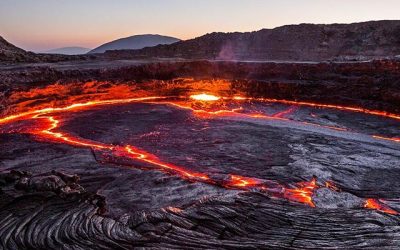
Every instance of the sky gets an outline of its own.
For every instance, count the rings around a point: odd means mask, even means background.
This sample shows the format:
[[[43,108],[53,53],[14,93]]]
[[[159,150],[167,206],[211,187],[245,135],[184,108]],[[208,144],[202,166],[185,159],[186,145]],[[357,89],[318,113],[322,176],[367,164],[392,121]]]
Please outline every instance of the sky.
[[[213,31],[228,32],[238,31],[242,32],[259,30],[263,28],[272,28],[288,24],[311,23],[346,23],[385,19],[400,20],[400,0],[0,0],[0,35],[10,42],[24,49],[39,52],[61,47],[74,46],[93,48],[105,43],[120,38],[140,34],[158,34],[171,36],[183,39],[194,38]]]

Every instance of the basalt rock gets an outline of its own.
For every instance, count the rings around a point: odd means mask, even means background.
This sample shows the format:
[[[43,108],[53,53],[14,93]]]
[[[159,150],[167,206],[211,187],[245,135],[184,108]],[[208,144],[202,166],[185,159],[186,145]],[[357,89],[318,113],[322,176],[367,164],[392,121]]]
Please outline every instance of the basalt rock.
[[[61,196],[53,189],[30,186],[28,190],[20,191],[11,187],[0,194],[2,200],[0,214],[0,246],[4,249],[132,249],[136,247],[182,249],[208,249],[212,248],[227,249],[283,248],[288,249],[333,247],[340,248],[359,248],[365,246],[391,248],[397,247],[400,239],[400,229],[398,217],[371,211],[347,207],[308,208],[290,205],[286,202],[270,199],[261,194],[246,192],[231,196],[212,197],[179,208],[168,207],[153,211],[133,211],[123,219],[117,220],[101,215],[100,196],[84,193],[73,196]],[[51,174],[41,174],[42,178],[31,177],[28,181],[38,183],[61,183]],[[8,175],[19,176],[15,173],[2,174],[2,180]]]

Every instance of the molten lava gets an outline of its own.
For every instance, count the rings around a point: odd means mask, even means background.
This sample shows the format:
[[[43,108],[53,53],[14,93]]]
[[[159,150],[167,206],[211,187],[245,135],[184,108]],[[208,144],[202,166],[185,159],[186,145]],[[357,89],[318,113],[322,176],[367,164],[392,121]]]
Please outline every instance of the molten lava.
[[[195,100],[202,101],[217,101],[221,99],[222,98],[214,95],[213,95],[202,93],[204,94],[201,94],[191,95],[190,98]]]
[[[326,187],[332,190],[337,192],[341,192],[341,189],[337,186],[331,181],[326,181],[325,183],[325,187]]]
[[[97,149],[107,149],[112,150],[113,148],[114,147],[110,146],[104,144],[93,142],[75,137],[67,135],[67,134],[59,132],[52,131],[58,127],[59,127],[60,121],[55,118],[52,116],[44,116],[39,118],[44,118],[48,120],[50,125],[49,126],[49,127],[45,129],[38,132],[32,132],[32,133],[48,139],[50,140],[57,141],[65,142],[69,144],[78,146],[89,147]],[[38,118],[37,114],[34,118]]]
[[[164,170],[169,171],[175,173],[177,173],[185,178],[192,179],[200,179],[204,181],[210,181],[210,179],[206,174],[190,171],[181,167],[176,166],[176,165],[165,163],[160,160],[155,156],[149,153],[139,149],[135,148],[129,145],[124,148],[130,157],[150,163],[159,167]]]
[[[236,175],[229,175],[230,179],[226,181],[211,178],[208,174],[192,171],[180,166],[164,162],[154,155],[130,145],[119,146],[88,140],[66,133],[59,131],[60,126],[62,121],[57,117],[61,114],[74,112],[88,108],[106,105],[110,105],[130,103],[152,103],[172,105],[184,109],[189,110],[199,118],[211,118],[218,117],[235,116],[252,119],[263,119],[278,120],[288,122],[296,122],[284,117],[296,110],[299,105],[357,112],[391,118],[400,120],[400,115],[393,114],[381,111],[374,111],[361,108],[293,101],[270,99],[256,99],[237,96],[233,97],[221,97],[204,93],[190,96],[189,100],[204,102],[213,102],[221,100],[225,101],[229,100],[238,101],[258,101],[279,103],[293,105],[288,109],[270,116],[262,113],[245,113],[242,107],[207,107],[196,108],[192,102],[186,100],[180,101],[169,101],[171,97],[155,96],[116,99],[108,100],[93,100],[86,102],[75,102],[68,106],[62,107],[55,107],[34,109],[7,116],[0,119],[0,124],[7,124],[19,121],[36,121],[41,124],[35,125],[31,128],[27,128],[28,133],[49,141],[63,143],[75,146],[88,147],[94,150],[99,150],[106,151],[116,157],[122,157],[141,162],[146,163],[157,169],[176,174],[181,177],[193,181],[199,181],[220,186],[245,190],[252,188],[258,188],[267,192],[269,191],[268,187],[264,185],[262,180],[244,176]],[[312,197],[315,190],[319,188],[315,177],[311,181],[298,183],[295,187],[286,187],[278,183],[276,185],[280,191],[269,192],[279,197],[283,197],[291,201],[302,203],[315,207]],[[374,209],[391,214],[397,214],[397,212],[389,208],[377,200],[371,199],[366,199],[365,208]],[[304,122],[297,122],[306,126],[317,126],[340,131],[345,131],[346,129]],[[388,140],[396,142],[400,142],[399,138],[388,138],[380,136],[372,136],[377,139]],[[336,191],[332,185],[327,183],[326,185]],[[9,133],[14,133],[14,130],[10,130]]]
[[[296,106],[293,106],[288,109],[277,113],[276,113],[273,115],[271,116],[276,117],[282,118],[285,117],[290,114],[294,112],[297,108]]]
[[[400,143],[400,139],[399,137],[395,137],[389,138],[391,137],[386,137],[374,135],[373,137],[377,139],[385,140],[389,141],[398,142]]]
[[[302,182],[297,185],[297,188],[289,189],[288,187],[284,192],[284,196],[286,199],[302,203],[304,203],[312,207],[316,207],[312,200],[312,196],[314,192],[318,187],[315,176],[311,181],[307,182]]]
[[[365,208],[380,211],[389,214],[397,215],[398,213],[398,212],[390,208],[384,204],[380,202],[376,199],[371,199],[371,198],[366,200],[364,206]]]
[[[352,112],[363,113],[365,114],[378,116],[390,118],[398,120],[400,120],[400,115],[384,111],[371,110],[359,107],[353,107],[337,105],[326,104],[314,103],[312,102],[294,101],[278,99],[258,98],[257,101],[264,102],[275,103],[279,103],[288,105],[307,106],[311,107],[324,108],[333,109]],[[254,98],[246,98],[246,100],[254,100]]]
[[[261,183],[260,181],[255,179],[237,175],[230,175],[231,179],[230,180],[226,185],[226,186],[231,187],[241,188],[252,187],[262,184]]]

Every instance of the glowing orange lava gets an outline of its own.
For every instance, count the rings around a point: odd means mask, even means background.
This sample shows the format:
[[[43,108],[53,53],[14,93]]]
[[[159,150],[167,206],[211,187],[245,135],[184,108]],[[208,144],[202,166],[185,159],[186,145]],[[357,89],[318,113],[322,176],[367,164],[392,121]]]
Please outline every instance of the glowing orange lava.
[[[325,183],[325,187],[326,187],[332,190],[337,192],[341,192],[340,188],[335,185],[336,184],[331,181],[326,181]]]
[[[374,138],[384,140],[396,142],[400,142],[400,138],[396,137],[391,137],[393,138],[380,136],[374,135],[373,136]]]
[[[155,165],[161,168],[161,169],[180,174],[182,176],[186,178],[193,179],[201,179],[205,181],[210,181],[210,179],[206,174],[190,171],[181,167],[176,166],[176,165],[165,163],[160,160],[155,156],[149,153],[142,150],[137,149],[132,146],[128,145],[125,149],[129,156],[135,159],[141,160]]]
[[[39,135],[50,140],[57,141],[65,142],[69,144],[78,146],[89,147],[99,149],[107,149],[112,150],[114,146],[111,146],[99,143],[93,142],[79,138],[67,135],[67,134],[59,132],[52,131],[59,127],[60,122],[57,119],[52,116],[45,116],[40,118],[47,118],[50,124],[49,127],[38,132],[33,132],[33,134]],[[39,117],[37,115],[33,117],[35,118]]]
[[[214,95],[212,95],[203,93],[201,94],[191,95],[190,98],[195,100],[202,101],[216,101],[221,99],[222,98]]]
[[[255,179],[237,175],[230,175],[231,179],[230,180],[227,184],[227,186],[232,187],[252,187],[261,184],[261,182]]]
[[[315,176],[311,181],[307,182],[303,182],[299,183],[297,188],[291,189],[287,188],[284,192],[284,196],[286,199],[302,203],[304,203],[312,207],[316,207],[312,200],[312,196],[314,192],[314,190],[318,188],[318,187]]]
[[[261,180],[249,177],[237,175],[230,175],[230,180],[222,182],[218,180],[214,180],[208,175],[203,173],[192,171],[180,166],[164,162],[154,155],[130,145],[120,146],[97,142],[81,138],[58,130],[62,122],[57,116],[63,113],[73,112],[88,108],[105,105],[111,105],[137,102],[144,103],[152,103],[172,105],[190,111],[198,117],[203,118],[209,118],[225,116],[236,116],[255,119],[266,119],[295,122],[311,126],[317,126],[340,131],[345,131],[345,128],[341,128],[304,122],[293,121],[284,117],[293,112],[300,105],[349,111],[381,116],[400,120],[400,115],[393,114],[381,111],[374,111],[361,108],[293,101],[270,99],[256,99],[237,96],[233,97],[224,97],[223,100],[249,101],[247,100],[270,102],[294,105],[287,110],[283,111],[271,116],[260,113],[243,113],[243,108],[237,108],[212,110],[200,109],[193,107],[191,102],[185,101],[168,101],[167,99],[172,97],[153,96],[145,97],[129,98],[109,100],[97,100],[80,103],[74,103],[68,106],[45,108],[23,112],[5,117],[0,119],[0,124],[6,124],[17,121],[24,120],[36,120],[41,122],[40,126],[35,127],[28,132],[42,139],[54,142],[65,143],[71,145],[107,151],[114,156],[127,158],[147,163],[160,170],[176,174],[185,179],[213,184],[226,187],[247,190],[250,188],[259,188],[263,190],[268,190]],[[291,201],[302,203],[315,207],[312,197],[315,190],[319,188],[315,177],[311,181],[298,183],[295,188],[287,188],[279,184],[277,184],[282,190],[279,195]],[[389,208],[385,205],[374,199],[366,199],[365,208],[374,209],[391,214],[397,214],[397,212]],[[189,99],[202,102],[217,101],[223,98],[217,96],[204,93],[190,96]],[[400,142],[400,138],[388,138],[380,136],[372,136],[377,139],[388,140],[396,142]],[[333,190],[338,191],[334,185],[327,182],[326,185]]]
[[[380,211],[389,214],[397,215],[398,213],[398,212],[390,208],[384,204],[380,202],[376,199],[372,199],[370,198],[365,201],[364,207],[370,209]]]
[[[326,104],[314,103],[312,102],[296,101],[285,100],[279,99],[259,98],[256,100],[260,101],[274,103],[278,103],[290,105],[296,105],[313,107],[322,108],[326,108],[339,110],[346,111],[355,112],[384,117],[400,120],[400,115],[387,112],[383,111],[371,110],[359,107],[353,107],[337,105]],[[252,98],[247,99],[251,101]]]
[[[294,112],[297,108],[296,106],[293,106],[288,109],[277,113],[271,116],[276,117],[277,117],[281,118],[286,116]]]

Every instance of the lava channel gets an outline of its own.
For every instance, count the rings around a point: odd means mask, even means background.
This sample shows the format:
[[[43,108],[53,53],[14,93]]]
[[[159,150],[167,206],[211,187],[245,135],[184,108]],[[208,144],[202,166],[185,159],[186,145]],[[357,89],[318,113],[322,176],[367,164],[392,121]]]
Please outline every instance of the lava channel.
[[[237,175],[230,175],[230,179],[224,181],[218,180],[214,180],[205,173],[190,171],[183,167],[164,162],[154,155],[131,145],[119,146],[91,141],[59,131],[61,121],[57,118],[56,114],[66,113],[99,106],[129,103],[153,103],[173,105],[185,109],[190,110],[196,115],[200,117],[210,118],[230,115],[260,119],[273,119],[291,121],[286,116],[297,109],[291,106],[288,110],[283,111],[271,116],[257,113],[256,114],[242,113],[242,108],[211,110],[199,109],[192,107],[191,102],[165,101],[153,102],[159,100],[167,99],[171,97],[148,97],[94,101],[83,103],[75,103],[65,107],[57,108],[47,108],[25,112],[4,117],[0,119],[0,124],[8,124],[19,121],[36,120],[41,120],[40,126],[36,124],[33,128],[28,126],[24,131],[47,141],[57,142],[82,147],[88,147],[94,150],[107,150],[116,157],[126,157],[153,165],[160,170],[176,174],[184,179],[222,186],[228,188],[234,188],[244,190],[256,189],[269,194],[275,197],[281,198],[315,207],[312,198],[314,191],[319,188],[315,176],[309,182],[301,182],[292,187],[286,187],[278,183],[274,183],[273,188],[266,185],[263,180]],[[223,98],[207,94],[200,94],[196,95],[192,95],[189,99],[202,102],[215,102],[221,100],[274,102],[298,106],[308,106],[357,112],[391,118],[400,120],[400,116],[382,111],[375,111],[359,108],[312,103],[270,99],[256,99],[241,97]],[[375,199],[366,199],[364,208],[373,209],[390,214],[397,214],[397,211],[393,210]],[[398,142],[397,138],[388,138],[377,136],[373,136],[374,138],[394,141]],[[1,133],[13,133],[15,130],[2,129]],[[306,125],[321,126],[323,125],[308,123],[302,122]],[[340,128],[326,126],[330,129],[340,130]]]

